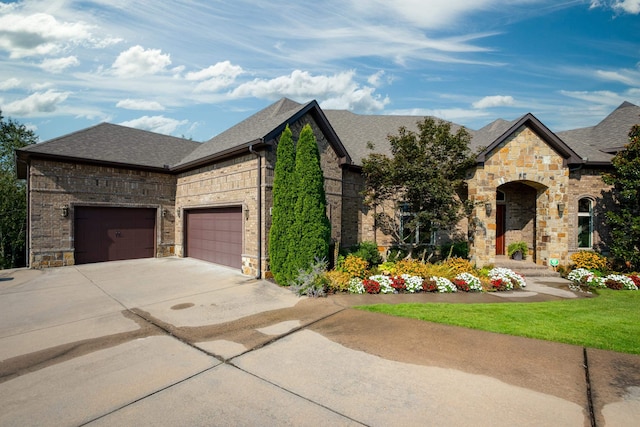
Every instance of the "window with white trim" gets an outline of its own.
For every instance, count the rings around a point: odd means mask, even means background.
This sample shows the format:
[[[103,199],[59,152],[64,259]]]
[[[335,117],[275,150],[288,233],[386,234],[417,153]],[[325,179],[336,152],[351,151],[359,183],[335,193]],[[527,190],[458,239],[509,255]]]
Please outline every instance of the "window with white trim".
[[[578,248],[592,248],[593,244],[593,201],[588,198],[581,198],[578,202]]]
[[[403,242],[409,244],[426,244],[435,245],[436,241],[437,233],[434,229],[429,235],[426,227],[419,224],[413,231],[406,225],[414,218],[415,214],[411,210],[409,203],[405,202],[399,203],[400,229],[400,236]]]

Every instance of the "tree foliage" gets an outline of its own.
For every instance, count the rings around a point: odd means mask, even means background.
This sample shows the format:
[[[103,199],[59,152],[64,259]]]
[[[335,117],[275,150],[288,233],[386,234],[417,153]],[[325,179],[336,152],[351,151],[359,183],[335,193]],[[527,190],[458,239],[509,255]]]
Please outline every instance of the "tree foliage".
[[[324,178],[320,163],[320,157],[315,136],[310,125],[304,125],[295,148],[288,125],[280,139],[277,150],[277,156],[274,174],[272,224],[269,235],[270,268],[277,282],[284,285],[292,283],[299,275],[300,271],[306,271],[319,261],[328,256],[332,228],[326,215],[326,197],[324,187]]]
[[[280,138],[276,152],[277,159],[274,170],[272,224],[269,233],[269,246],[270,268],[277,282],[284,283],[290,278],[287,269],[287,258],[289,243],[289,233],[292,229],[295,221],[294,215],[296,202],[296,185],[294,173],[295,169],[295,150],[291,129],[287,125]]]
[[[33,131],[28,129],[23,125],[11,119],[5,120],[0,111],[0,268],[7,268],[20,267],[26,264],[25,252],[26,242],[26,186],[24,182],[17,179],[15,161],[15,150],[37,142],[37,137]]]
[[[611,240],[610,251],[616,263],[616,267],[633,271],[640,271],[640,125],[634,125],[629,132],[629,142],[622,151],[618,152],[612,160],[614,171],[603,176],[604,182],[614,186],[613,196],[614,208],[606,213],[606,220],[611,232]]]
[[[465,214],[465,205],[457,193],[464,185],[465,172],[475,164],[475,156],[471,154],[469,147],[470,134],[463,128],[452,134],[450,123],[426,117],[422,122],[417,122],[418,132],[410,131],[404,127],[400,128],[397,135],[389,135],[392,157],[383,154],[373,153],[363,160],[363,172],[365,179],[365,203],[372,208],[391,202],[403,202],[406,211],[411,214],[410,219],[403,224],[404,234],[399,228],[399,217],[379,211],[376,220],[378,226],[395,237],[398,244],[406,245],[423,243],[429,239],[432,231],[441,230],[450,230]],[[411,241],[407,236],[416,236],[416,229],[421,230],[421,242]]]
[[[331,226],[326,214],[326,196],[324,188],[324,178],[320,163],[320,156],[316,140],[311,126],[306,124],[301,131],[297,145],[296,152],[295,172],[296,188],[295,223],[291,230],[291,236],[290,241],[292,245],[289,249],[288,265],[292,272],[296,272],[301,269],[306,269],[315,262],[316,259],[328,258],[331,235]]]

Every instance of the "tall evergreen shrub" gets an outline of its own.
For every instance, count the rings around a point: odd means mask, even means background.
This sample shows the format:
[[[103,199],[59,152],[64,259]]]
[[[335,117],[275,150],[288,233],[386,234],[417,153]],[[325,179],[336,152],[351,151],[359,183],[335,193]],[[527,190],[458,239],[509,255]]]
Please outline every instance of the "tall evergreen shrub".
[[[308,269],[316,258],[328,258],[331,235],[331,226],[326,214],[326,198],[323,173],[320,164],[320,157],[315,136],[311,127],[308,123],[303,127],[297,144],[295,164],[295,177],[297,185],[297,195],[295,209],[295,225],[290,229],[289,240],[290,244],[288,262],[291,274],[296,275],[299,269]]]
[[[293,278],[287,268],[287,261],[290,244],[290,232],[294,225],[295,221],[296,184],[295,177],[295,150],[291,130],[287,125],[280,138],[276,152],[276,160],[274,172],[273,195],[272,222],[269,234],[269,247],[270,269],[278,283],[285,284]]]

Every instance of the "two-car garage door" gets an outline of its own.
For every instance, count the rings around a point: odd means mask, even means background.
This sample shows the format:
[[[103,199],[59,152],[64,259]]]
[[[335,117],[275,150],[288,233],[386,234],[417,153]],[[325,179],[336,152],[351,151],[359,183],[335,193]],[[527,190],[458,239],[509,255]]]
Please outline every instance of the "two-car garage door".
[[[91,207],[77,206],[75,210],[74,238],[75,242],[75,263],[79,264],[151,257],[155,257],[156,223],[156,209],[150,208]]]
[[[195,210],[188,211],[186,215],[186,256],[240,269],[242,261],[242,234],[243,224],[241,207],[230,207],[228,208],[218,208]]]

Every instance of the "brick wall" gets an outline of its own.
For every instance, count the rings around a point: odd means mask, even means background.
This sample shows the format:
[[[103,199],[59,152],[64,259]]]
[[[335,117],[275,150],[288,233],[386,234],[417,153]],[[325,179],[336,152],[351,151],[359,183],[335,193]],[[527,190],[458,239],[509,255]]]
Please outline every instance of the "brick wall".
[[[30,226],[28,246],[29,250],[29,265],[33,268],[53,267],[74,264],[74,211],[77,206],[143,207],[157,209],[156,230],[156,256],[167,256],[172,254],[174,249],[174,225],[175,177],[166,174],[119,168],[33,159],[29,169],[29,198]],[[62,217],[63,207],[68,207],[68,216]],[[162,215],[163,209],[167,213]]]

